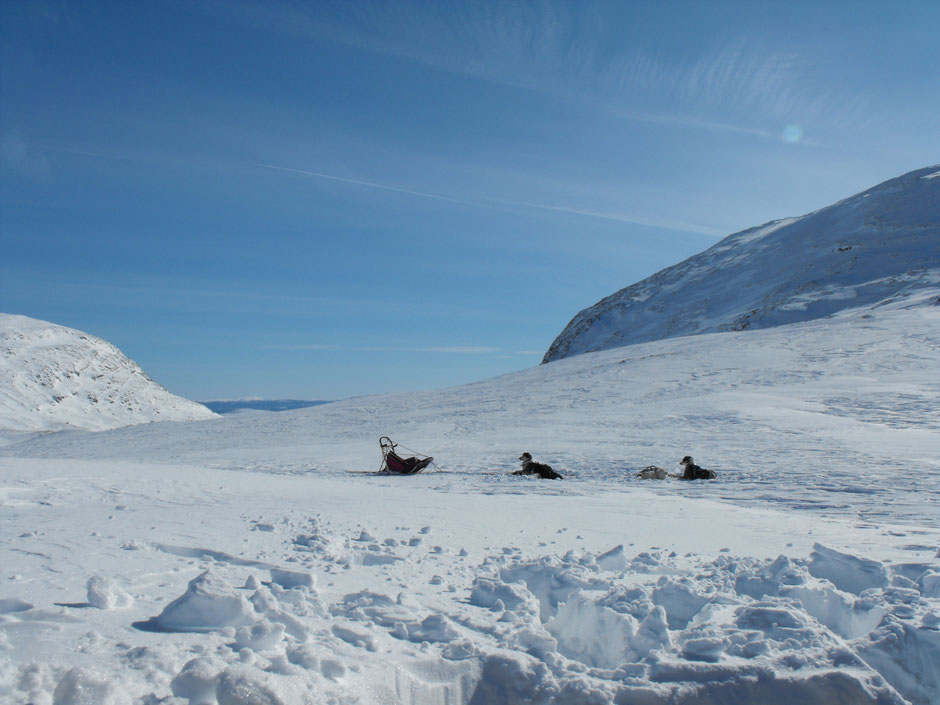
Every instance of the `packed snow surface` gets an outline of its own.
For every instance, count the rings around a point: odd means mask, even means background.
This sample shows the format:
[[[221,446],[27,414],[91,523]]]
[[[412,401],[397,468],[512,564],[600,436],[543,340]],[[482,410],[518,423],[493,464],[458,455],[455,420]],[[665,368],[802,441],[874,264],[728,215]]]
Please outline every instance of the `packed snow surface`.
[[[280,413],[259,412],[200,422],[140,425],[95,434],[64,430],[0,447],[0,702],[42,705],[100,705],[491,704],[914,704],[940,703],[940,306],[927,305],[936,290],[923,300],[840,314],[834,318],[762,330],[676,338],[580,356],[476,384],[433,392],[367,397]],[[403,478],[347,472],[379,468],[377,438],[382,435],[435,456],[441,470]],[[652,463],[675,470],[685,454],[719,474],[714,482],[638,481],[636,471]],[[567,476],[557,482],[509,475],[524,449]]]
[[[824,317],[845,309],[873,306],[915,295],[940,283],[940,183],[937,165],[906,174],[803,217],[778,220],[728,236],[709,249],[615,293],[577,314],[550,346],[544,357],[544,362],[635,343],[708,332],[762,328]]]
[[[0,314],[0,430],[21,432],[69,429],[101,430],[155,421],[181,421],[210,418],[215,415],[204,406],[172,394],[149,378],[140,367],[108,342],[77,330],[18,315]]]

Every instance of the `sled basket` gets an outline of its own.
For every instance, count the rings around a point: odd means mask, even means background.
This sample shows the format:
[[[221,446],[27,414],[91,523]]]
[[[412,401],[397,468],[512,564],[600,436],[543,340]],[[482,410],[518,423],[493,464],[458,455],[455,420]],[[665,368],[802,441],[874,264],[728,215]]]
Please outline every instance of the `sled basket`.
[[[402,474],[406,475],[419,473],[433,462],[433,457],[420,454],[410,457],[402,457],[394,451],[398,445],[388,437],[384,436],[379,439],[380,448],[383,456],[382,465],[379,472],[386,472],[392,474]]]

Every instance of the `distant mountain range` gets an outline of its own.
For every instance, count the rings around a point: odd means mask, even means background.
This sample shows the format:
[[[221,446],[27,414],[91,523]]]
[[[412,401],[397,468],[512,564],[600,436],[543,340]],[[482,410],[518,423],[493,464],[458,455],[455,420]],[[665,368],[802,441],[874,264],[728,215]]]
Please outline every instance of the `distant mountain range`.
[[[615,293],[578,313],[548,348],[543,363],[584,353],[666,338],[712,332],[768,327],[825,317],[845,309],[888,305],[926,305],[940,302],[940,165],[910,172],[808,215],[775,221],[728,236],[709,249]]]
[[[289,399],[271,400],[250,399],[246,400],[225,400],[205,401],[199,402],[214,412],[220,414],[227,414],[240,411],[255,410],[277,412],[310,407],[330,403],[329,400],[305,400]]]
[[[0,429],[12,431],[46,431],[67,429],[102,430],[155,421],[185,421],[211,418],[217,415],[203,405],[172,394],[148,377],[141,367],[108,342],[77,330],[20,315],[0,314]]]

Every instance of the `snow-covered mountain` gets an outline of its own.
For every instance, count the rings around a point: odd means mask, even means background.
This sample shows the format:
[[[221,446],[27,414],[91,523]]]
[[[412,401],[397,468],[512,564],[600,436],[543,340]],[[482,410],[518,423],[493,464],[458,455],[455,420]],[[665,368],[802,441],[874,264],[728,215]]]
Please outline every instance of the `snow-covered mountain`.
[[[701,333],[768,327],[824,317],[845,308],[870,307],[904,298],[924,288],[940,287],[940,166],[932,166],[892,179],[833,205],[801,217],[778,220],[728,236],[709,249],[615,293],[577,314],[550,346],[542,362],[635,343]]]
[[[100,430],[155,421],[184,421],[212,418],[215,414],[202,405],[172,394],[149,378],[137,364],[108,342],[77,330],[20,315],[0,314],[0,429],[15,431],[37,431],[71,429]]]

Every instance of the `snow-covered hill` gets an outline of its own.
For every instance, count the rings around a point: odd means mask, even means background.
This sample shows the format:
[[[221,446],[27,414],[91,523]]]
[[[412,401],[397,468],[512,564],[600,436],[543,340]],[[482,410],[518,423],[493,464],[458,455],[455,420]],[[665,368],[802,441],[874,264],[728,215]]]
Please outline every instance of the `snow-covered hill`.
[[[12,431],[41,431],[66,429],[101,430],[156,421],[182,421],[212,418],[215,414],[202,405],[172,394],[149,378],[140,367],[108,342],[77,330],[18,315],[0,314],[0,429]]]
[[[11,578],[0,585],[0,702],[83,703],[440,705],[639,703],[646,705],[773,704],[933,705],[940,699],[940,308],[908,301],[790,326],[669,339],[579,356],[471,385],[429,392],[362,397],[289,412],[237,414],[208,422],[140,425],[98,433],[56,433],[0,448],[0,563]],[[442,470],[405,478],[348,474],[379,467],[377,437],[383,435],[435,456]],[[650,462],[673,468],[687,452],[720,475],[716,482],[640,481],[634,473]],[[509,475],[523,449],[564,473],[566,480],[544,481]],[[940,291],[922,291],[923,304]]]
[[[577,314],[552,343],[542,362],[635,343],[701,333],[761,328],[819,318],[847,308],[868,307],[903,298],[925,287],[937,287],[940,275],[940,165],[911,172],[803,217],[779,220],[729,236],[707,250],[613,294]]]

